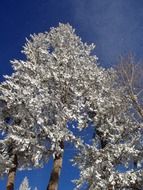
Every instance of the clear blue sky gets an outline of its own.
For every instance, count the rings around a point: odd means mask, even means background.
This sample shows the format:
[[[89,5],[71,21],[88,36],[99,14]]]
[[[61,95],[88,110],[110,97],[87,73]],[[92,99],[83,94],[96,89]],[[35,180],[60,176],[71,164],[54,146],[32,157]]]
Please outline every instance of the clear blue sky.
[[[96,43],[96,54],[99,58],[99,62],[104,66],[107,67],[111,66],[117,62],[119,55],[127,53],[131,50],[139,60],[143,58],[143,0],[20,0],[1,0],[0,3],[0,80],[3,80],[2,75],[11,73],[12,71],[9,60],[23,58],[22,54],[20,52],[25,41],[25,37],[29,37],[30,33],[35,33],[47,31],[52,26],[57,26],[59,22],[66,23],[70,23],[75,28],[78,35],[80,35],[83,40],[89,43]],[[48,179],[51,163],[43,169],[31,171],[19,172],[17,173],[16,182],[16,190],[25,175],[29,176],[30,183],[32,187],[37,186],[41,190],[45,190]],[[78,175],[78,171],[70,166],[68,159],[72,157],[72,150],[66,150],[64,160],[64,165],[61,176],[60,186],[59,190],[73,190],[73,184],[69,181]],[[0,181],[0,190],[5,190],[5,180]]]

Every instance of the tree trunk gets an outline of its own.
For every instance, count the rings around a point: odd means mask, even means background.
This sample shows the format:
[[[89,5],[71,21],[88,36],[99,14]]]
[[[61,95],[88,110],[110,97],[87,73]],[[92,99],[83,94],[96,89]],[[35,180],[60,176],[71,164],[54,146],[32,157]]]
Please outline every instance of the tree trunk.
[[[14,166],[9,170],[7,184],[7,190],[14,190],[14,182],[17,168],[18,164],[17,157],[18,156],[14,155],[14,159],[13,162]]]
[[[62,166],[63,158],[63,154],[61,153],[56,155],[55,156],[53,166],[53,167],[50,178],[49,183],[47,189],[48,190],[56,190],[58,189],[58,185],[59,181],[60,173]],[[60,146],[63,150],[64,148],[64,144],[65,143],[61,142]]]

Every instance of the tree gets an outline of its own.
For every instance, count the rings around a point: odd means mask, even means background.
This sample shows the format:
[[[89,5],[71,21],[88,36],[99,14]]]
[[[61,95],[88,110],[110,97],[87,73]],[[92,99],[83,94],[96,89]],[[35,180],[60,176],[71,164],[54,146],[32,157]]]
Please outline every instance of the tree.
[[[10,142],[6,139],[4,140],[0,140],[0,177],[3,177],[3,173],[6,172],[8,173],[9,168],[14,164],[12,164],[13,162],[13,157],[10,157],[8,153],[8,147],[10,147],[9,145],[12,143]]]
[[[44,148],[37,143],[35,138],[31,137],[34,133],[26,132],[26,130],[19,127],[16,122],[17,119],[14,119],[8,110],[6,106],[3,107],[1,114],[1,127],[5,127],[4,129],[2,128],[3,132],[5,132],[4,137],[0,142],[0,150],[1,162],[0,166],[1,176],[6,173],[8,174],[7,186],[7,190],[13,190],[14,188],[14,182],[16,174],[16,171],[19,166],[21,166],[22,161],[23,163],[23,167],[27,167],[33,164],[35,164],[36,165],[38,157],[38,155],[42,149],[42,153],[44,149]],[[20,133],[19,136],[16,134]],[[35,156],[35,158],[33,157],[32,156]]]
[[[128,96],[132,105],[133,112],[137,114],[135,115],[138,115],[138,117],[143,118],[143,104],[142,100],[143,90],[143,74],[142,76],[143,70],[143,64],[139,62],[138,63],[133,55],[134,54],[128,54],[127,56],[121,57],[119,62],[115,68],[119,77],[119,79],[118,81],[120,85],[125,87],[126,91],[125,96]]]
[[[104,75],[104,70],[96,65],[97,57],[90,54],[95,45],[88,45],[82,42],[80,38],[76,36],[74,31],[70,25],[61,24],[56,28],[52,28],[49,33],[39,33],[41,34],[31,36],[31,39],[27,41],[23,51],[26,56],[26,61],[16,60],[12,62],[14,73],[10,76],[5,76],[6,81],[1,84],[0,89],[0,100],[5,103],[5,109],[3,109],[1,118],[1,130],[7,134],[7,138],[12,139],[12,142],[16,142],[17,146],[13,145],[12,154],[17,155],[18,161],[18,168],[23,168],[27,167],[40,166],[48,160],[52,154],[56,160],[56,166],[58,162],[58,170],[52,172],[51,177],[54,173],[59,176],[62,161],[62,156],[64,147],[63,145],[65,141],[69,141],[73,142],[78,146],[82,143],[79,138],[76,138],[72,133],[67,126],[67,122],[71,120],[78,120],[79,128],[83,129],[83,124],[86,124],[86,120],[83,115],[85,111],[90,112],[90,103],[94,98],[90,89],[91,85],[98,88],[98,83],[101,83],[102,78],[100,76]],[[49,190],[58,188],[57,187],[58,180],[56,180],[54,187],[47,186]],[[10,121],[5,122],[9,117]],[[53,180],[52,176],[50,179]],[[54,184],[50,182],[49,184]]]
[[[27,177],[25,177],[19,188],[19,190],[31,190],[31,188],[29,186],[29,182]]]
[[[0,86],[0,100],[4,105],[1,114],[1,123],[0,128],[6,135],[2,142],[8,155],[9,171],[15,166],[17,168],[36,167],[41,167],[52,155],[54,159],[54,163],[50,179],[47,190],[57,190],[63,156],[65,141],[73,142],[80,151],[75,160],[75,164],[78,164],[81,171],[81,177],[79,181],[79,189],[84,182],[88,183],[90,189],[118,189],[119,185],[123,188],[132,188],[137,181],[136,188],[141,185],[140,171],[135,172],[128,177],[128,173],[122,175],[114,168],[120,164],[126,164],[135,159],[139,164],[142,159],[142,147],[140,141],[141,133],[141,124],[132,118],[129,113],[130,105],[128,99],[124,95],[124,87],[118,87],[116,80],[116,74],[113,69],[106,70],[100,67],[97,63],[97,57],[91,54],[94,46],[83,43],[69,24],[59,24],[59,27],[53,28],[48,32],[31,36],[24,47],[23,52],[26,56],[25,60],[15,60],[11,63],[15,72],[10,76],[5,76],[6,80]],[[96,131],[94,146],[84,145],[81,139],[73,134],[70,130],[67,123],[74,120],[78,121],[78,128],[81,130],[88,126],[89,121],[93,121],[95,125]],[[10,165],[10,161],[17,157],[17,164]],[[12,147],[8,152],[8,146]],[[0,156],[4,157],[3,151]],[[4,144],[7,140],[9,144]],[[128,182],[130,177],[131,179],[130,183]]]
[[[76,180],[77,189],[82,189],[82,187],[86,188],[90,190],[107,189],[111,190],[116,189],[124,189],[140,190],[143,186],[143,178],[142,180],[143,171],[141,165],[143,161],[143,154],[142,133],[142,123],[138,122],[132,115],[130,110],[132,106],[128,97],[125,96],[126,92],[126,88],[118,84],[117,76],[115,71],[110,72],[110,68],[106,77],[102,79],[101,85],[99,93],[96,93],[97,89],[91,89],[92,95],[95,99],[92,103],[93,111],[97,113],[91,118],[94,123],[96,131],[95,137],[93,145],[89,145],[82,147],[77,155],[74,160],[74,164],[78,165],[80,172],[80,176],[79,180]],[[131,165],[135,162],[137,163],[137,168]],[[124,171],[123,173],[120,166],[124,166]]]
[[[13,153],[13,140],[10,138],[7,138],[0,140],[0,172],[2,177],[4,173],[8,173],[7,190],[15,189],[14,188],[14,183],[16,172],[17,166],[18,164],[17,159],[17,155]]]

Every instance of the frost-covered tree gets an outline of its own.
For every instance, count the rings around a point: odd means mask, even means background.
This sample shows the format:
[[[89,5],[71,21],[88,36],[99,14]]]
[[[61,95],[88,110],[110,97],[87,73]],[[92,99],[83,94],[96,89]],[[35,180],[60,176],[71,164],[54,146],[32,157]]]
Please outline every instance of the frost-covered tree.
[[[11,141],[9,141],[6,139],[4,140],[0,140],[0,177],[2,177],[4,172],[7,172],[8,174],[8,171],[11,166],[15,167],[15,165],[13,165],[13,161],[15,160],[16,162],[16,158],[14,158],[14,155],[11,155],[10,157],[9,152],[10,148],[11,150],[10,144],[11,146]]]
[[[25,177],[19,188],[19,190],[31,190],[31,188],[29,186],[29,182],[27,177]]]
[[[133,54],[129,54],[126,56],[122,56],[120,59],[119,63],[117,64],[115,68],[119,77],[118,80],[119,85],[125,87],[125,97],[126,95],[129,99],[132,105],[132,109],[136,116],[138,116],[137,119],[141,118],[142,121],[143,117],[143,103],[142,99],[143,91],[143,74],[142,76],[143,70],[143,66],[142,62],[137,62]]]
[[[69,24],[61,24],[56,28],[51,28],[50,32],[42,33],[31,36],[31,39],[27,41],[23,51],[26,57],[24,61],[20,60],[15,60],[11,63],[15,72],[10,76],[5,76],[6,80],[0,86],[0,99],[4,106],[1,112],[1,116],[0,129],[6,134],[2,142],[4,148],[4,152],[8,152],[8,159],[9,164],[6,169],[7,172],[12,159],[17,158],[17,164],[13,163],[13,167],[22,168],[37,166],[41,166],[48,160],[51,155],[54,157],[54,164],[47,190],[57,190],[59,177],[62,164],[62,159],[64,148],[64,141],[74,142],[80,149],[80,153],[75,159],[75,164],[79,165],[81,172],[81,177],[79,181],[79,187],[86,181],[90,189],[117,189],[122,183],[128,187],[128,180],[123,181],[126,175],[121,178],[115,167],[122,163],[126,164],[135,159],[140,163],[142,156],[140,141],[140,133],[139,129],[141,124],[134,121],[128,113],[130,106],[127,99],[122,95],[123,88],[116,88],[115,77],[113,70],[106,70],[98,66],[97,61],[97,57],[91,54],[94,46],[83,43]],[[79,129],[87,127],[89,121],[93,121],[95,125],[96,131],[95,141],[93,146],[83,146],[83,142],[73,134],[67,126],[67,121],[77,120]],[[130,185],[134,185],[136,181],[140,184],[140,178],[136,178]],[[130,176],[134,179],[134,175],[139,176],[140,172],[137,171]],[[8,151],[6,141],[9,142],[10,151]],[[111,180],[116,174],[117,180]],[[1,158],[5,156],[2,151]]]
[[[142,123],[138,122],[131,113],[132,105],[129,98],[125,95],[124,97],[125,89],[117,84],[116,75],[113,71],[111,73],[110,70],[108,75],[100,81],[102,85],[100,87],[97,94],[97,89],[91,89],[93,98],[95,98],[92,103],[93,110],[92,113],[96,113],[90,119],[94,122],[95,128],[94,142],[92,146],[88,145],[82,147],[78,155],[74,158],[74,163],[79,166],[80,172],[80,176],[79,180],[76,180],[77,189],[81,189],[84,187],[90,190],[99,190],[104,189],[115,190],[123,190],[127,189],[134,190],[140,190],[143,186],[143,171],[141,165],[143,162],[143,154],[142,131]],[[135,169],[133,162],[137,162],[137,166]],[[120,168],[124,166],[124,173]]]
[[[14,188],[14,182],[17,168],[21,165],[21,161],[22,162],[26,164],[20,167],[26,167],[24,166],[29,167],[37,163],[34,161],[38,158],[36,158],[38,152],[43,151],[41,152],[45,151],[45,148],[43,147],[37,142],[36,141],[35,137],[31,137],[31,134],[24,129],[23,131],[16,122],[17,119],[13,118],[12,113],[8,112],[8,110],[7,106],[4,106],[1,113],[1,125],[6,127],[4,131],[3,129],[2,135],[3,137],[0,141],[0,170],[1,176],[6,173],[8,174],[7,189],[8,190],[13,190]],[[46,155],[48,152],[48,150],[46,150]],[[19,136],[17,135],[19,132]]]
[[[67,121],[72,120],[78,120],[79,128],[84,128],[83,124],[86,124],[86,114],[92,113],[92,109],[94,109],[90,103],[97,98],[92,95],[92,88],[97,89],[96,92],[100,91],[102,77],[106,79],[106,71],[96,65],[97,57],[90,54],[95,45],[88,45],[82,42],[80,38],[75,33],[71,26],[69,25],[60,24],[58,28],[53,28],[48,32],[31,36],[31,39],[27,41],[23,51],[26,56],[26,60],[16,60],[12,61],[14,72],[11,76],[5,76],[6,80],[0,85],[0,98],[4,105],[3,110],[2,108],[0,130],[6,133],[6,139],[11,141],[12,145],[11,154],[16,155],[18,162],[18,168],[23,168],[27,167],[40,166],[48,160],[50,155],[53,155],[56,165],[56,170],[53,171],[50,179],[55,181],[49,184],[54,184],[47,187],[49,190],[57,188],[58,178],[53,178],[52,175],[59,176],[62,161],[62,157],[65,141],[73,141],[77,146],[82,143],[79,139],[74,136],[67,126]]]

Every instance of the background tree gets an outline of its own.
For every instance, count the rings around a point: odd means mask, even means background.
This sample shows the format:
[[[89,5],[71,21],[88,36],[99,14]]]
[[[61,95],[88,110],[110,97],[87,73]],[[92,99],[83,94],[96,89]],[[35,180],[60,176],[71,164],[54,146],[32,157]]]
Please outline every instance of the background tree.
[[[93,93],[92,96],[95,97],[94,101],[92,103],[93,110],[96,114],[91,118],[94,123],[96,131],[95,135],[95,139],[93,145],[88,145],[82,148],[79,153],[74,160],[74,164],[78,165],[80,170],[80,179],[76,181],[77,189],[81,189],[84,187],[90,190],[97,189],[95,190],[106,189],[112,190],[115,189],[133,189],[140,190],[143,186],[143,178],[142,180],[143,171],[141,165],[143,161],[142,157],[143,155],[143,145],[141,140],[142,138],[142,123],[138,122],[132,115],[130,111],[132,105],[128,98],[125,95],[126,89],[122,86],[118,85],[116,72],[112,70],[108,70],[108,72],[105,78],[102,77],[101,84],[101,88],[90,89]],[[133,161],[137,163],[136,169],[132,165]],[[120,168],[124,166],[124,173]]]
[[[31,190],[31,188],[29,186],[29,182],[27,177],[25,177],[19,188],[19,190]]]
[[[115,68],[119,77],[118,80],[119,84],[125,87],[126,91],[125,90],[126,94],[130,100],[132,104],[132,109],[134,109],[134,111],[132,112],[136,113],[136,115],[142,119],[143,119],[143,103],[142,99],[143,91],[143,66],[142,62],[137,62],[133,54],[131,54],[131,53],[126,56],[121,56],[120,59],[119,63],[117,64]]]
[[[29,187],[29,181],[27,177],[25,177],[20,185],[19,190],[31,190],[31,187]],[[37,186],[36,188],[35,186],[34,190],[38,190]]]

